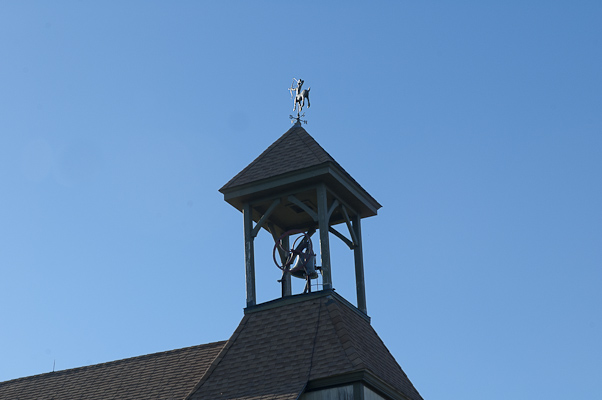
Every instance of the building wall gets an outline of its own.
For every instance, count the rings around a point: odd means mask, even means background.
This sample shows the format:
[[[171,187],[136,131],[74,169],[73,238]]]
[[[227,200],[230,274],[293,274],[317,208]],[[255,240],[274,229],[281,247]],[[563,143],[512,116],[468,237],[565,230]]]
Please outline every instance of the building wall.
[[[379,395],[375,392],[365,386],[363,386],[364,395],[363,399],[366,400],[386,400],[385,398]]]
[[[374,391],[361,384],[360,384],[355,387],[360,391],[354,396],[353,389],[353,385],[342,386],[310,392],[303,393],[299,399],[300,400],[355,400],[359,399],[364,400],[388,400],[384,397],[383,397]]]
[[[309,392],[305,393],[301,396],[299,400],[354,400],[353,385],[344,386],[326,389]]]
[[[354,385],[349,385],[326,389],[304,393],[299,400],[355,400],[359,399],[366,400],[388,400],[362,384],[356,386],[360,393],[357,393],[354,398]]]

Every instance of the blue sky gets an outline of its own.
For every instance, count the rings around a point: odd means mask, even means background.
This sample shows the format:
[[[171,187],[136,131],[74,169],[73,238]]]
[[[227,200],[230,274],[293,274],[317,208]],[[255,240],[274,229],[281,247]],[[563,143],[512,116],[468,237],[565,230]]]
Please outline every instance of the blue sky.
[[[216,191],[290,127],[291,100],[287,90],[293,77],[303,78],[312,91],[306,129],[383,206],[378,215],[363,222],[368,311],[374,327],[425,399],[602,398],[602,73],[602,3],[593,1],[419,2],[177,2],[23,2],[2,2],[0,17],[0,292],[0,381],[68,368],[227,339],[240,321],[245,303],[242,216]],[[259,301],[277,298],[279,272],[271,263],[271,239],[264,231],[256,245]],[[354,303],[351,254],[333,239],[333,286]]]

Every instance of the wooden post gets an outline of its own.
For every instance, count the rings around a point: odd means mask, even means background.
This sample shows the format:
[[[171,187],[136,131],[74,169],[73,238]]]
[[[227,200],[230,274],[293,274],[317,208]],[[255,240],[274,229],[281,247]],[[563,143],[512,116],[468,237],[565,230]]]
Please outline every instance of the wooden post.
[[[244,203],[243,207],[244,229],[245,253],[245,267],[246,289],[246,297],[247,307],[256,305],[255,275],[254,256],[253,220],[251,207],[249,203]]]
[[[291,274],[289,273],[285,273],[282,279],[282,297],[291,296],[292,294]],[[285,250],[289,250],[290,246],[290,241],[288,237],[286,237],[283,241],[282,246]],[[286,260],[283,259],[283,264]]]
[[[282,292],[282,297],[284,297],[292,295],[291,275],[288,273],[284,273],[281,280]],[[268,222],[268,228],[276,245],[281,235],[285,232],[280,228],[276,227],[272,222]],[[282,265],[286,264],[287,258],[285,252],[278,248],[278,252]],[[287,252],[290,248],[290,241],[288,236],[282,240],[282,246]]]
[[[357,241],[353,250],[354,254],[355,268],[357,297],[358,309],[367,314],[367,310],[365,288],[362,245],[361,230],[361,219],[359,214],[357,214],[353,217],[352,228]]]
[[[324,183],[320,183],[317,188],[318,227],[320,232],[320,247],[321,263],[323,279],[323,289],[332,289],[331,266],[330,260],[329,239],[329,231],[328,208],[326,187]]]
[[[364,392],[364,386],[363,384],[359,382],[355,382],[354,384],[353,382],[353,400],[363,400],[365,399]]]

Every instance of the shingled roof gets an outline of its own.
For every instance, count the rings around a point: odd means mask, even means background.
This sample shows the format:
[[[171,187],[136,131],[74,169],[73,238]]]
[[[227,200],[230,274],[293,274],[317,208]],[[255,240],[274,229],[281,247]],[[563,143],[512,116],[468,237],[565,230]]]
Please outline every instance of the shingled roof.
[[[136,357],[95,365],[32,376],[8,381],[0,382],[0,400],[29,400],[33,399],[48,400],[73,400],[77,399],[96,400],[118,399],[123,400],[145,399],[150,400],[183,399],[194,387],[226,343],[225,341]]]
[[[419,394],[371,326],[368,317],[330,289],[310,294],[287,297],[246,309],[245,315],[231,338],[226,342],[219,342],[100,364],[17,379],[0,383],[0,400],[40,399],[71,400],[75,399],[98,400],[114,399],[179,400],[295,400],[308,388],[317,388],[322,381],[335,378],[339,384],[362,380],[372,377],[372,387],[388,390],[387,394],[393,399],[422,400]]]
[[[366,372],[378,378],[404,398],[415,400],[422,399],[399,365],[392,356],[371,326],[367,317],[332,291],[323,291],[308,295],[300,295],[272,301],[249,309],[235,332],[188,400],[296,400],[309,383],[335,376],[342,377],[360,372]]]
[[[311,135],[300,125],[294,125],[272,144],[252,162],[218,190],[223,193],[226,201],[238,209],[242,211],[243,203],[272,196],[276,193],[286,192],[292,188],[296,189],[313,185],[319,182],[326,182],[329,188],[364,218],[375,215],[381,206],[329,153],[325,151]]]
[[[219,190],[221,191],[253,182],[294,171],[330,162],[338,165],[334,159],[310,136],[304,128],[299,125],[295,125],[285,133],[245,168],[236,175]]]

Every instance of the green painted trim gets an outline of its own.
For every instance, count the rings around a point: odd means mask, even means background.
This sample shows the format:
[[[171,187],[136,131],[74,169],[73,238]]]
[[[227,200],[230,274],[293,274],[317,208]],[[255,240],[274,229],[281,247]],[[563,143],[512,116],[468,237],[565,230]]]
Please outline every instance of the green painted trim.
[[[314,184],[309,184],[301,186],[296,186],[287,190],[272,192],[271,194],[261,197],[253,199],[250,203],[252,205],[260,204],[275,198],[285,198],[291,195],[307,192],[314,191],[317,187],[317,183],[312,183]]]
[[[354,180],[350,179],[350,175],[349,178],[346,173],[342,173],[339,168],[330,168],[331,173],[339,182],[343,183],[347,190],[348,190],[359,200],[365,205],[371,209],[374,213],[376,215],[378,209],[382,207],[376,200],[364,189]]]
[[[246,298],[247,306],[251,306],[256,304],[256,291],[255,276],[254,253],[254,238],[252,234],[253,228],[252,211],[251,206],[247,203],[245,203],[243,209],[244,238],[245,250],[245,269],[246,291]]]
[[[294,171],[273,177],[250,183],[236,187],[223,190],[222,192],[226,201],[233,199],[276,188],[299,183],[301,181],[309,180],[315,178],[328,174],[329,168],[327,164],[322,164],[301,170]]]
[[[342,187],[352,197],[365,208],[359,212],[365,217],[376,215],[381,205],[347,173],[342,168],[332,161],[325,163],[310,167],[305,169],[294,171],[227,189],[220,189],[220,192],[224,194],[224,200],[236,207],[239,211],[241,202],[252,200],[253,195],[259,195],[263,192],[270,192],[282,187],[294,186],[304,182],[311,183],[324,182],[330,185],[334,182]],[[341,193],[337,193],[337,197],[347,197]]]
[[[364,385],[360,382],[354,382],[353,384],[354,400],[364,400],[365,396],[364,395]]]
[[[346,306],[358,315],[370,323],[370,317],[361,311],[355,306],[340,295],[333,289],[324,289],[326,290],[317,291],[305,294],[299,294],[277,299],[251,306],[246,307],[244,310],[245,315],[272,309],[283,306],[310,300],[317,298],[331,296],[333,297],[342,304]]]

